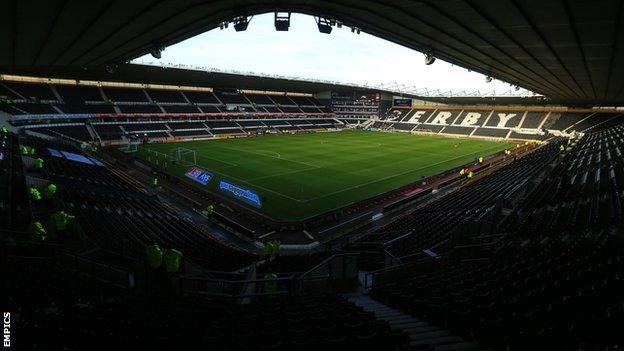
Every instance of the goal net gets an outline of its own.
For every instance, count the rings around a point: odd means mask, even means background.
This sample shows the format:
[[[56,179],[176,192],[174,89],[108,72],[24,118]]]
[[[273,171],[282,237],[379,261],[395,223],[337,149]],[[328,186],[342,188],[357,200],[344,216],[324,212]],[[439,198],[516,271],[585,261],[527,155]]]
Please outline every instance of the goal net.
[[[174,162],[181,165],[187,166],[191,166],[196,165],[196,155],[195,151],[185,148],[179,147],[170,151],[168,156],[169,156],[170,161]]]
[[[129,143],[124,146],[120,147],[119,150],[120,150],[127,153],[134,153],[138,151],[138,145],[135,143]]]

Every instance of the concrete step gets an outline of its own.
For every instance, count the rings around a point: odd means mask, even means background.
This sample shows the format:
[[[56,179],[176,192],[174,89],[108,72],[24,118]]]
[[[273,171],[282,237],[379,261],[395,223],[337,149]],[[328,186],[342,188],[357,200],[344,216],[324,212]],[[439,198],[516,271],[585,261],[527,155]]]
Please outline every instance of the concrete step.
[[[412,349],[424,346],[436,346],[457,343],[462,342],[461,337],[448,335],[446,336],[420,339],[416,340],[411,340],[410,344],[410,348]]]
[[[434,330],[432,331],[428,331],[416,334],[410,334],[412,340],[415,340],[428,339],[446,336],[450,336],[450,332],[445,330]]]
[[[402,317],[400,318],[384,318],[383,320],[387,321],[393,326],[402,326],[408,324],[417,324],[422,322],[419,320],[407,317]]]
[[[450,351],[471,350],[477,350],[479,347],[477,343],[473,342],[461,342],[457,343],[449,344],[435,347],[434,351]]]
[[[478,348],[478,344],[464,341],[461,337],[453,335],[447,330],[440,330],[434,326],[424,321],[422,321],[410,315],[380,303],[366,296],[360,295],[347,295],[350,301],[358,305],[368,312],[374,313],[377,319],[387,321],[393,329],[399,329],[407,331],[410,338],[410,350],[427,350],[448,351],[473,350]]]
[[[424,325],[402,328],[404,330],[410,335],[415,334],[419,334],[432,331],[439,330],[434,326],[432,326],[425,323],[421,322]]]

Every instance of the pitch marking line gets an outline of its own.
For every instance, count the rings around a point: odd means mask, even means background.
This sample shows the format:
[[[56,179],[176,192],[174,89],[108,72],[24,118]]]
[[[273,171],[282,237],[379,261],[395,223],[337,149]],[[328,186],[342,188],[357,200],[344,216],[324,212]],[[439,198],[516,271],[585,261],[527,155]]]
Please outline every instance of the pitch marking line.
[[[300,200],[303,202],[307,202],[316,200],[327,197],[344,192],[350,190],[360,188],[360,187],[396,177],[407,174],[434,166],[452,161],[475,153],[471,152],[466,154],[462,155],[436,163],[427,165],[427,166],[416,169],[412,169],[407,171],[391,175],[386,177],[380,178],[347,188],[341,189],[337,191],[319,196],[311,198],[304,200]],[[497,148],[498,146],[490,148],[482,151],[488,151]]]
[[[257,177],[255,178],[249,179],[249,181],[256,181],[258,180],[271,178],[275,177],[280,176],[302,172],[318,169],[322,167],[315,167],[313,168],[309,168],[297,170],[293,170],[264,176]]]
[[[271,156],[261,152],[247,150],[235,148],[226,147],[222,146],[217,146],[224,149],[236,151],[240,152],[244,152],[248,153],[262,156],[272,158],[286,161],[305,165],[310,167],[321,168],[323,167],[309,163],[293,160],[285,158],[282,158],[280,154],[276,152],[265,150],[260,150],[258,151],[262,151],[274,153],[280,156],[280,157]]]
[[[199,154],[198,157],[206,159],[215,161],[229,165],[231,167],[236,167],[240,165],[230,162],[207,156],[203,155],[204,154]],[[198,154],[198,152],[196,149],[196,154]]]

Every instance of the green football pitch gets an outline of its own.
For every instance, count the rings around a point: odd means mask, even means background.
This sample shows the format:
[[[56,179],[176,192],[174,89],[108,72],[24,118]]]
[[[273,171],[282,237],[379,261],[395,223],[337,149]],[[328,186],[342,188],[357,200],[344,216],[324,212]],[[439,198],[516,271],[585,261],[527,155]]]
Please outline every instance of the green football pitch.
[[[421,179],[473,161],[476,157],[490,155],[509,147],[509,143],[474,139],[378,132],[351,131],[308,134],[269,136],[162,144],[150,144],[139,150],[138,155],[162,166],[166,155],[180,147],[195,151],[197,166],[214,175],[206,187],[217,192],[219,180],[226,180],[241,187],[250,189],[264,198],[261,211],[278,220],[300,220],[374,196]],[[183,175],[189,166],[173,165],[167,161],[167,170]]]

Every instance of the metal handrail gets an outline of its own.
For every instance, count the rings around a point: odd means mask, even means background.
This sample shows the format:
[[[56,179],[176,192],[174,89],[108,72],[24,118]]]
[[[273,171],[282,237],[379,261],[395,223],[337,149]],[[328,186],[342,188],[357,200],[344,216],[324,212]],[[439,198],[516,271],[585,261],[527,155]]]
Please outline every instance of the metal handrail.
[[[342,252],[344,253],[338,253],[331,256],[318,264],[304,273],[298,277],[300,279],[304,278],[306,275],[310,274],[317,269],[321,267],[332,260],[337,257],[344,256],[356,256],[360,254],[361,253],[346,252]]]

